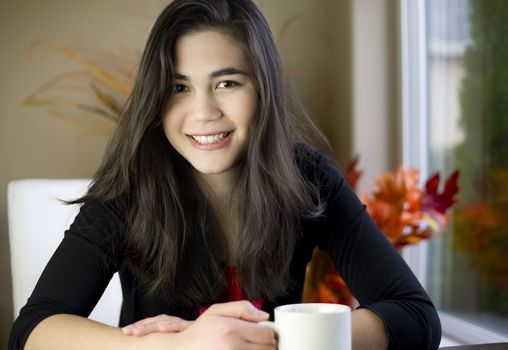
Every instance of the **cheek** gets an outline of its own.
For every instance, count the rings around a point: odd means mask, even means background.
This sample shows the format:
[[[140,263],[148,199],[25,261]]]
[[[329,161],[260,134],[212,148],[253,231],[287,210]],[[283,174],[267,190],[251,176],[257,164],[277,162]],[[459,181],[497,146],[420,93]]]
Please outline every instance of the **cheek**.
[[[166,113],[162,118],[162,126],[167,139],[172,143],[172,139],[174,138],[174,134],[176,129],[175,121],[173,117],[168,114],[170,113]]]
[[[241,100],[237,107],[237,115],[241,116],[241,120],[238,121],[245,126],[244,127],[248,129],[253,126],[258,113],[258,107],[257,98],[252,96],[248,96]]]

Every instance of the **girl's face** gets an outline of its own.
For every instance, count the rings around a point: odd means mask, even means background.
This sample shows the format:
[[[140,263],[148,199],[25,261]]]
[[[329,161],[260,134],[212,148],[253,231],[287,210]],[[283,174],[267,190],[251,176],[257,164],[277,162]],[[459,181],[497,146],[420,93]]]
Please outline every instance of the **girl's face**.
[[[162,120],[164,131],[170,143],[195,169],[204,175],[232,173],[238,161],[244,154],[249,141],[252,126],[257,110],[257,93],[250,74],[250,67],[242,50],[232,37],[219,31],[210,30],[185,34],[177,40],[175,48],[175,84],[173,88],[174,93]]]

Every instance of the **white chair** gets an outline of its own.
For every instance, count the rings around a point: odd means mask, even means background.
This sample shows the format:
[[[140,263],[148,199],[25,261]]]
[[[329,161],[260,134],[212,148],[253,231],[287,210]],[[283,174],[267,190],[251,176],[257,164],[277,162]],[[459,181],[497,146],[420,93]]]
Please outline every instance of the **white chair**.
[[[9,236],[10,244],[14,315],[18,315],[21,308],[26,302],[46,264],[62,239],[65,231],[70,225],[79,209],[78,205],[65,205],[59,200],[67,200],[79,198],[85,193],[90,183],[89,179],[69,179],[59,180],[37,179],[28,179],[9,182],[7,191]],[[122,297],[120,282],[116,273],[89,318],[113,326],[118,326]]]

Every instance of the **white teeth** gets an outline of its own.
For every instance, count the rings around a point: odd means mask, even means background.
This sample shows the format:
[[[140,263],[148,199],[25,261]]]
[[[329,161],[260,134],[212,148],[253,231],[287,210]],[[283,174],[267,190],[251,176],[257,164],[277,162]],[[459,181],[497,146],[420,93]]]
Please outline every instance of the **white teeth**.
[[[208,136],[199,136],[195,135],[191,137],[200,144],[210,144],[217,143],[223,140],[227,134],[228,133],[221,133],[217,134]]]

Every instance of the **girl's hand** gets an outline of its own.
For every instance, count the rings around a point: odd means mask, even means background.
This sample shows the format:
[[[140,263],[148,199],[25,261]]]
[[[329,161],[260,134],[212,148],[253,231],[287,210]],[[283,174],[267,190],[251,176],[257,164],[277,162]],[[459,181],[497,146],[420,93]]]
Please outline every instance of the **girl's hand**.
[[[144,319],[129,325],[122,328],[123,333],[127,335],[142,336],[152,333],[158,332],[163,333],[169,333],[178,332],[182,331],[191,325],[192,321],[185,320],[178,317],[166,315],[163,314],[158,316]]]
[[[274,332],[269,328],[256,323],[268,319],[268,314],[255,308],[252,304],[246,301],[239,301],[213,305],[188,327],[179,333],[175,334],[175,342],[183,349],[204,349],[211,350],[218,349],[225,350],[229,349],[250,350],[276,350],[276,344]]]

